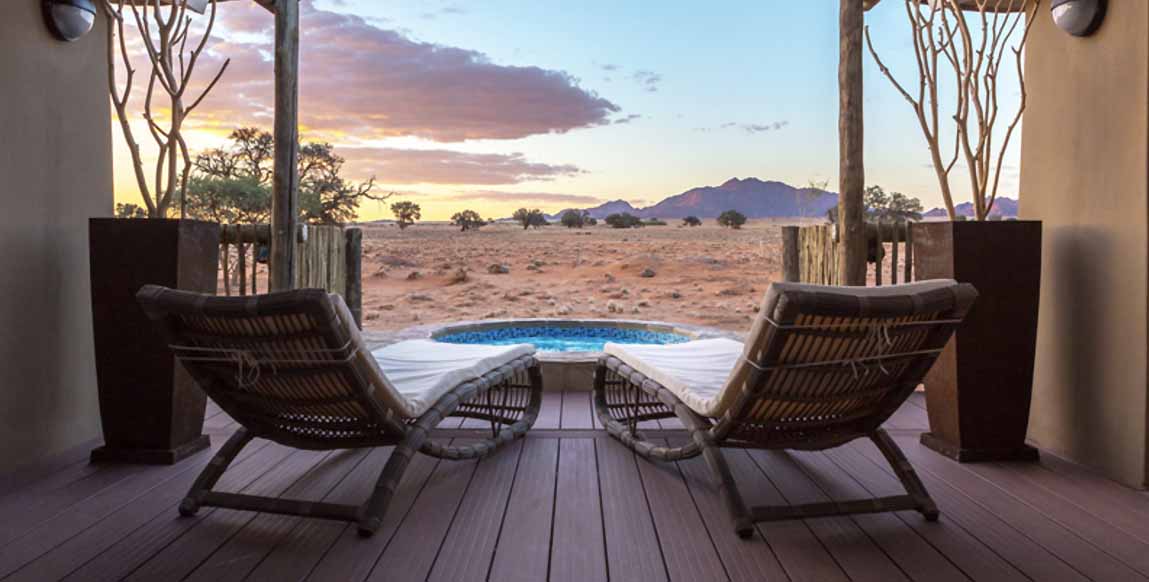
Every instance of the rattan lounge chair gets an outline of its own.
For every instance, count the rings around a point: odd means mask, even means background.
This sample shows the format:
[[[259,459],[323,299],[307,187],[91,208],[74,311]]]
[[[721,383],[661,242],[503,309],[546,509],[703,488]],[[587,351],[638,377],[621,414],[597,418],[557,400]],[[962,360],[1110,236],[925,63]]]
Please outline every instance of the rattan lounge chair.
[[[441,344],[425,340],[403,342],[369,352],[343,299],[315,288],[247,297],[213,297],[148,285],[140,290],[137,298],[179,360],[211,398],[241,425],[199,476],[178,510],[189,516],[205,505],[357,522],[360,535],[374,534],[415,451],[445,459],[473,459],[488,455],[498,447],[526,433],[536,419],[541,402],[541,377],[532,346],[482,346]],[[361,505],[341,505],[219,492],[211,490],[245,444],[258,437],[300,449],[321,450],[395,446],[368,500]],[[491,437],[465,446],[451,446],[429,439],[429,432],[447,417],[472,417],[491,423]]]
[[[880,427],[918,386],[978,296],[973,286],[947,281],[930,281],[876,288],[846,288],[783,283],[771,286],[745,344],[729,339],[702,340],[664,346],[608,344],[595,372],[594,400],[596,412],[609,433],[646,459],[672,461],[702,455],[714,472],[739,536],[750,536],[756,522],[846,514],[914,510],[933,522],[940,512],[901,451]],[[871,439],[891,465],[908,494],[866,500],[748,508],[742,500],[720,448],[825,450],[862,437]],[[680,419],[692,438],[685,444],[667,447],[645,439],[635,426],[641,421],[672,417]]]

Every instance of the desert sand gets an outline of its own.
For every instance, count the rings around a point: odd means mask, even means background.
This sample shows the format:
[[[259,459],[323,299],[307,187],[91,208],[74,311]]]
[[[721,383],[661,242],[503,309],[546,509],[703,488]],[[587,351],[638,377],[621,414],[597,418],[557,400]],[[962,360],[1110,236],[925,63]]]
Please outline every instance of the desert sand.
[[[388,332],[415,325],[460,320],[530,317],[608,318],[652,320],[705,325],[735,331],[745,331],[770,283],[781,278],[781,221],[754,220],[739,230],[720,228],[710,220],[701,227],[649,226],[638,229],[614,229],[602,225],[572,230],[557,225],[527,230],[512,224],[493,224],[468,233],[445,224],[417,224],[402,231],[392,224],[364,227],[364,328]]]

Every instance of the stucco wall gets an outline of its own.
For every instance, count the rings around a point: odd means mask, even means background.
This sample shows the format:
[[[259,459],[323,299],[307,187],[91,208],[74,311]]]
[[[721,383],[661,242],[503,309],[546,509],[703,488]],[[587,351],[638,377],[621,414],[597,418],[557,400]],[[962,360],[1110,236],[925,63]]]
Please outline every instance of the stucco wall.
[[[55,41],[44,26],[39,1],[6,2],[0,24],[0,283],[0,474],[76,447],[100,436],[92,343],[87,251],[87,218],[110,215],[113,203],[110,109],[106,91],[106,60],[102,17],[95,30],[75,44]]]
[[[1140,487],[1146,483],[1147,299],[1147,220],[1149,205],[1149,2],[1109,2],[1109,15],[1097,35],[1082,40],[1057,30],[1043,9],[1028,48],[1026,69],[1031,98],[1024,122],[1021,169],[1021,216],[1044,221],[1043,279],[1036,376],[1029,437],[1037,444],[1098,468],[1124,483]]]

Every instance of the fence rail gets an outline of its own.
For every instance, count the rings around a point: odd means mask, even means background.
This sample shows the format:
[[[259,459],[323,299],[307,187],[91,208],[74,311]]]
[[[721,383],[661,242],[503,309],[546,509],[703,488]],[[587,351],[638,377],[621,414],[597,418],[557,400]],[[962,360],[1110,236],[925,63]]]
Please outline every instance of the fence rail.
[[[331,226],[301,225],[296,241],[294,288],[319,288],[344,296],[357,323],[361,326],[362,318],[362,233],[360,229]],[[271,238],[271,225],[222,225],[220,273],[224,295],[253,295],[260,292],[260,282],[267,289],[267,264],[270,259],[269,247]]]
[[[784,281],[829,285],[839,285],[839,243],[836,236],[836,226],[831,224],[808,226],[783,226],[783,277]],[[912,221],[883,221],[866,224],[868,279],[875,286],[912,281],[913,245]]]

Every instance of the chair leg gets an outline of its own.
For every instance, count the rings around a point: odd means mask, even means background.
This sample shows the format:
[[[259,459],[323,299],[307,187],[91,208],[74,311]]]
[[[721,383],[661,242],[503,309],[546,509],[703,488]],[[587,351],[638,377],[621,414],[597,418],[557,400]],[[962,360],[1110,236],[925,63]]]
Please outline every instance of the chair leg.
[[[700,443],[703,457],[717,479],[721,495],[734,522],[736,535],[744,539],[751,537],[754,531],[754,520],[743,499],[720,447],[706,443]]]
[[[361,537],[371,537],[381,527],[383,518],[407,468],[411,460],[427,437],[427,430],[421,426],[414,426],[400,444],[396,446],[381,473],[371,496],[360,508],[358,519],[358,532]]]
[[[236,431],[216,454],[197,478],[186,496],[180,503],[179,512],[182,516],[189,517],[195,515],[200,507],[204,497],[209,493],[238,454],[252,439],[253,435],[243,427]]]
[[[883,429],[879,429],[869,436],[892,468],[909,495],[918,505],[917,510],[929,521],[933,522],[939,520],[940,512],[912,466],[901,450]]]

